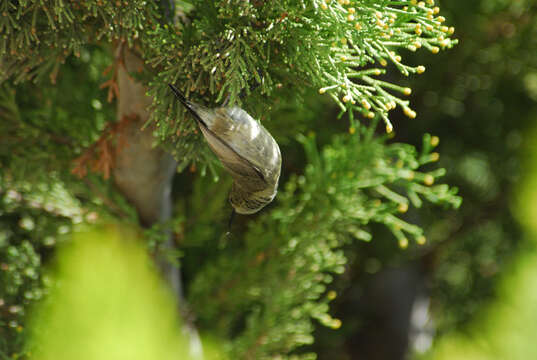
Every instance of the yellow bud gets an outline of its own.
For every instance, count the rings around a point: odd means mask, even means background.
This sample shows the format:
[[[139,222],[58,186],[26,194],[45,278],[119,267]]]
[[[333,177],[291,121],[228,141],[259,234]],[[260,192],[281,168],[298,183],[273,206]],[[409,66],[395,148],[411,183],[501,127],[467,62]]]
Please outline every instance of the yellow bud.
[[[340,328],[342,323],[341,320],[337,319],[333,319],[333,320],[330,325],[331,328],[334,329],[338,329]]]
[[[446,47],[449,46],[450,42],[448,39],[443,39],[445,40],[442,40],[440,44],[442,47]]]
[[[399,239],[399,247],[402,249],[406,249],[408,246],[408,239],[406,238],[403,238]]]
[[[421,42],[417,41],[412,44],[418,49],[422,47],[422,46]]]
[[[426,237],[422,235],[417,238],[416,239],[416,243],[419,245],[424,245],[426,242]]]
[[[350,14],[347,16],[347,21],[354,21],[355,18],[354,15]]]
[[[382,17],[382,13],[378,11],[377,12],[376,10],[375,15],[378,19],[381,19]]]
[[[408,204],[406,203],[400,203],[398,206],[398,211],[401,213],[406,213],[408,209]]]
[[[346,56],[342,56],[340,57],[341,61],[346,61],[347,60]]]
[[[440,156],[439,153],[435,152],[434,152],[430,154],[431,161],[436,162],[434,161],[438,161]]]
[[[325,88],[321,88],[318,90],[319,94],[323,94],[327,91],[326,90]]]
[[[412,110],[409,108],[404,108],[404,110],[403,111],[406,116],[413,119],[414,118],[416,117],[416,112]]]
[[[421,7],[425,7],[425,3],[423,1],[419,1],[421,2],[418,2],[418,6]]]
[[[350,4],[350,0],[345,0],[345,5],[349,5]]]
[[[391,123],[387,123],[386,126],[386,133],[390,134],[393,130],[393,125]]]
[[[346,95],[342,98],[343,102],[349,102],[351,99],[352,98],[348,95]]]
[[[373,119],[375,115],[373,112],[369,111],[366,116],[371,119]]]
[[[387,61],[384,59],[380,59],[379,61],[380,65],[384,67],[387,66]]]
[[[408,96],[409,95],[410,95],[412,91],[411,88],[406,87],[406,88],[403,89],[403,94]]]
[[[355,27],[356,30],[361,30],[362,28],[361,24],[359,23],[355,23],[354,27]]]
[[[423,179],[424,184],[429,186],[433,184],[434,184],[434,177],[432,175],[428,174],[426,176],[425,174],[424,181]]]
[[[425,27],[427,31],[431,31],[433,30],[433,26],[429,24],[428,23]]]
[[[355,128],[354,127],[350,127],[348,131],[349,131],[349,135],[350,133],[351,135],[355,133]]]
[[[374,75],[381,75],[381,73],[382,73],[380,69],[375,69],[374,71]]]
[[[394,57],[396,61],[400,62],[402,60],[401,56],[397,55]]]
[[[427,4],[430,6],[433,6],[435,4],[434,0],[427,0]]]
[[[433,12],[434,14],[438,14],[440,12],[440,8],[436,6],[436,7],[433,8]]]
[[[344,5],[345,4],[345,0],[338,0],[338,2],[340,5]]]
[[[406,48],[409,50],[413,52],[414,52],[416,51],[416,47],[414,45],[410,45]]]
[[[445,22],[446,19],[442,16],[438,16],[436,20],[441,23]]]
[[[420,74],[424,73],[426,69],[425,66],[421,65],[419,65],[416,69],[418,74]]]
[[[355,12],[355,8],[352,7],[348,9],[348,11],[350,14],[354,14]]]
[[[440,29],[442,32],[447,33],[448,33],[449,29],[447,26],[441,26]]]
[[[336,298],[337,294],[335,291],[331,290],[327,293],[327,298],[330,300],[332,300]]]
[[[366,109],[368,110],[372,107],[371,106],[367,100],[363,99],[361,102],[362,106]]]
[[[430,140],[430,142],[431,146],[436,147],[439,143],[440,140],[438,136],[432,136]]]
[[[431,52],[434,54],[437,54],[438,53],[440,49],[437,47],[435,46],[431,48]]]
[[[454,33],[455,29],[454,27],[449,27],[448,33],[451,35]]]
[[[326,10],[328,9],[328,7],[325,3],[321,3],[321,9]]]

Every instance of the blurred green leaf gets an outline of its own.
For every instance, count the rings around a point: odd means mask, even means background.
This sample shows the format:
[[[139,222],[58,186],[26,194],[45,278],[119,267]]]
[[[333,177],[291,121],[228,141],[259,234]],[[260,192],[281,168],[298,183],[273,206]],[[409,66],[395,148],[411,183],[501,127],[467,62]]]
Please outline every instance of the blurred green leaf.
[[[78,359],[82,360],[125,359],[188,359],[188,346],[182,332],[174,298],[162,282],[138,238],[132,230],[116,226],[109,226],[90,232],[77,234],[69,245],[60,249],[55,268],[51,275],[56,283],[47,299],[36,308],[31,324],[32,330],[31,350],[35,359],[44,360]]]

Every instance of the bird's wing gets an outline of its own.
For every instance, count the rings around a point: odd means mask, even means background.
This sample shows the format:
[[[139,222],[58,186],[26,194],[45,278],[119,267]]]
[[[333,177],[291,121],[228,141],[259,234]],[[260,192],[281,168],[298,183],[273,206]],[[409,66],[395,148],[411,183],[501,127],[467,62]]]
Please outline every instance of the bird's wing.
[[[239,154],[225,141],[209,128],[208,124],[204,121],[198,112],[208,110],[187,100],[181,92],[176,87],[171,84],[168,84],[178,100],[182,103],[193,116],[208,142],[213,151],[219,158],[225,167],[233,173],[242,176],[260,180],[264,185],[268,184],[262,171],[250,161]],[[221,122],[224,118],[220,118]]]
[[[217,135],[204,125],[203,123],[199,122],[201,131],[202,131],[209,145],[213,151],[219,158],[224,166],[231,172],[240,176],[247,177],[262,181],[264,185],[267,184],[265,177],[260,169],[247,159],[243,157]]]

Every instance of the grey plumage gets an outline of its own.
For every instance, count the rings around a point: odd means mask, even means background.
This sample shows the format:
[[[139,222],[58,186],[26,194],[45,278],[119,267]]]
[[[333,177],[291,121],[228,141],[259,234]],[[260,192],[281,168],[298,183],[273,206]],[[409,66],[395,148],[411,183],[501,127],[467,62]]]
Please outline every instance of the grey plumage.
[[[178,99],[194,117],[210,147],[220,160],[224,167],[234,180],[229,197],[230,202],[236,212],[240,214],[253,214],[261,209],[273,200],[276,195],[281,168],[281,155],[279,146],[268,131],[245,111],[238,107],[223,107],[212,109],[188,101],[173,85],[168,84]]]

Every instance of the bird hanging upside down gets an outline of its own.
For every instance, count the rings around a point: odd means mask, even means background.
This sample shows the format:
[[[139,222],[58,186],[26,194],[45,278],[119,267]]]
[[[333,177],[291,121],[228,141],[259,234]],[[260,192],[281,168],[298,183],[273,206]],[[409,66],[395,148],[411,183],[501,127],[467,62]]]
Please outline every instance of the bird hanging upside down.
[[[212,109],[188,101],[177,88],[170,84],[168,84],[178,99],[194,117],[210,147],[233,179],[229,200],[235,212],[241,214],[252,214],[257,212],[272,201],[276,195],[281,169],[281,155],[279,146],[268,131],[245,111],[238,107],[223,107]]]

